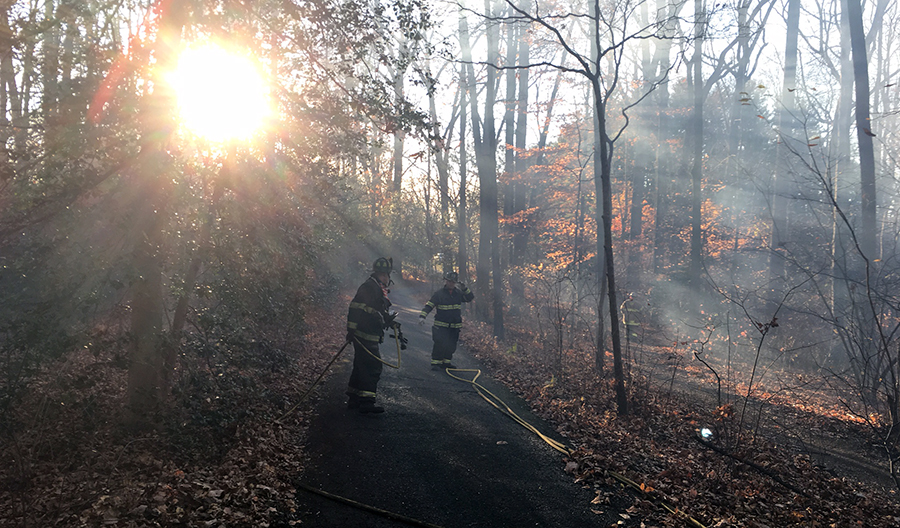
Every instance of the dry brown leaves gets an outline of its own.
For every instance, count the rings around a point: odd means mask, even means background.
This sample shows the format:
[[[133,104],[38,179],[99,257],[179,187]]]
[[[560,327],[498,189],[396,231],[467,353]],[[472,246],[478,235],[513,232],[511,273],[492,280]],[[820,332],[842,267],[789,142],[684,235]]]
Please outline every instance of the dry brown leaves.
[[[694,406],[669,401],[663,406],[649,393],[644,401],[632,401],[632,412],[624,417],[616,415],[612,382],[596,376],[589,357],[566,359],[565,378],[548,385],[553,359],[523,331],[506,341],[519,341],[515,349],[499,346],[489,335],[489,329],[473,323],[464,330],[463,339],[468,349],[491,367],[491,375],[530,401],[533,409],[578,448],[563,466],[580,483],[596,488],[595,505],[606,504],[625,487],[631,489],[631,502],[621,526],[678,526],[691,525],[685,514],[707,527],[842,527],[847,526],[900,527],[900,506],[896,493],[882,493],[845,479],[840,479],[812,465],[807,457],[792,454],[759,440],[736,454],[744,463],[709,449],[695,439],[700,425],[728,419],[733,414],[726,409],[712,409],[705,415],[694,410]],[[612,472],[621,474],[634,484],[633,489],[612,476]]]
[[[303,468],[304,460],[301,447],[309,417],[309,405],[303,405],[280,424],[273,419],[299,399],[342,344],[344,317],[341,309],[309,313],[307,336],[290,345],[296,367],[287,372],[245,373],[256,378],[277,398],[255,402],[235,401],[226,405],[251,407],[249,417],[228,430],[229,438],[220,439],[225,449],[205,457],[189,456],[170,439],[180,436],[169,420],[155,433],[133,434],[121,426],[127,373],[120,341],[111,338],[93,348],[75,351],[49,365],[29,384],[29,390],[16,405],[12,422],[21,425],[4,433],[0,453],[5,463],[0,466],[0,526],[113,526],[124,527],[167,526],[290,526],[298,523],[292,478]],[[272,402],[283,402],[280,408],[273,407]]]

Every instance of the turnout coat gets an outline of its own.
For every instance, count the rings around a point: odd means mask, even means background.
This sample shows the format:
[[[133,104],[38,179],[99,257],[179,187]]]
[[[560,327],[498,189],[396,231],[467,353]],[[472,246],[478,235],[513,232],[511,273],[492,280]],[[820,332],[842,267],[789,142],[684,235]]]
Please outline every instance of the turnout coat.
[[[445,288],[441,288],[434,293],[431,298],[425,305],[419,317],[427,317],[433,308],[435,311],[434,326],[455,329],[462,329],[462,323],[461,310],[463,302],[471,302],[474,298],[474,293],[466,286],[463,292],[456,288],[450,291]]]
[[[378,343],[383,341],[385,323],[389,316],[389,309],[391,303],[387,296],[385,288],[371,275],[359,288],[349,307],[347,322],[348,333],[364,341],[372,343]]]

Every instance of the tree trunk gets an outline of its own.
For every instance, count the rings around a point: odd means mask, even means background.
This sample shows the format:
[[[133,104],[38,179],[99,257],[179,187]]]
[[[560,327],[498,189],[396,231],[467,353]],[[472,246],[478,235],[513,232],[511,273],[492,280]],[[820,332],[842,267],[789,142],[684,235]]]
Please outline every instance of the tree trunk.
[[[169,135],[174,128],[173,97],[165,83],[157,79],[143,111],[142,145],[137,164],[140,191],[136,195],[141,197],[135,205],[135,223],[137,245],[133,259],[136,279],[132,285],[131,358],[128,375],[128,399],[131,421],[137,426],[145,426],[157,411],[167,391],[162,336],[163,315],[162,260],[161,254],[164,240],[164,212],[168,202],[166,181],[170,178],[167,174],[171,167],[171,161],[166,150]],[[174,53],[179,44],[186,14],[184,4],[172,3],[167,11],[160,13],[159,31],[155,47],[155,56],[160,67],[156,71],[163,71],[176,60]]]
[[[165,147],[170,130],[174,129],[171,111],[172,95],[164,83],[155,81],[153,93],[149,97],[144,112],[144,139],[139,157],[138,169],[141,201],[136,204],[137,247],[134,256],[134,265],[137,278],[132,286],[133,292],[131,329],[133,341],[128,380],[128,400],[134,424],[143,424],[158,408],[167,390],[162,334],[163,298],[161,253],[164,240],[163,217],[166,201],[166,175],[171,163]],[[160,31],[155,50],[158,62],[162,65],[174,63],[173,49],[179,41],[183,22],[180,10],[177,6],[172,11],[161,14]]]
[[[628,415],[628,404],[619,326],[618,307],[616,300],[616,285],[613,261],[612,232],[611,168],[612,146],[606,130],[606,101],[601,84],[602,69],[600,64],[601,56],[599,52],[600,32],[600,12],[598,0],[590,1],[592,30],[591,63],[593,70],[585,72],[590,81],[594,106],[594,142],[593,165],[597,208],[597,229],[598,259],[602,267],[597,271],[602,283],[600,299],[601,303],[598,307],[598,339],[603,339],[602,305],[604,287],[609,290],[605,292],[608,301],[610,330],[613,352],[613,366],[617,408],[619,415]],[[605,344],[601,340],[598,344],[598,354],[605,354]]]
[[[390,200],[391,204],[391,215],[392,233],[391,252],[393,260],[393,270],[402,278],[403,258],[406,252],[404,245],[404,241],[400,235],[400,223],[403,221],[400,212],[402,197],[403,158],[404,153],[405,133],[400,127],[396,127],[393,136],[392,167],[392,180]],[[408,63],[408,50],[405,42],[401,42],[398,51],[398,65],[393,78],[395,107],[399,110],[403,106],[405,95],[405,75]]]
[[[778,287],[784,279],[786,254],[784,249],[787,233],[787,202],[786,179],[790,171],[789,157],[798,145],[794,138],[796,133],[795,118],[796,113],[794,91],[796,87],[796,79],[800,10],[800,0],[788,0],[788,10],[785,55],[785,70],[782,91],[782,103],[779,116],[780,141],[783,147],[778,149],[778,160],[772,180],[772,210],[769,267],[770,279],[774,287]]]
[[[598,246],[601,239],[599,232],[602,225],[603,235],[602,251],[604,266],[601,276],[605,277],[609,309],[610,333],[613,349],[613,366],[616,391],[617,410],[620,415],[628,415],[628,403],[625,381],[618,312],[612,242],[611,160],[612,149],[607,135],[605,113],[606,107],[601,90],[599,77],[593,77],[592,83],[595,105],[595,124],[601,138],[593,143],[599,150],[594,152],[595,187],[598,198]]]
[[[493,334],[503,340],[504,334],[502,296],[503,292],[503,278],[500,260],[497,171],[496,162],[497,141],[494,122],[493,109],[496,98],[499,52],[499,31],[496,22],[492,22],[493,16],[492,0],[485,0],[485,15],[488,19],[487,34],[488,54],[487,81],[483,122],[484,131],[481,152],[477,155],[480,186],[480,210],[482,227],[479,248],[479,267],[484,267],[485,279],[490,268],[492,277],[491,297],[493,308]]]
[[[435,163],[438,173],[438,187],[440,203],[440,225],[437,231],[442,259],[441,266],[445,269],[453,268],[454,262],[451,253],[449,230],[450,220],[449,209],[450,205],[449,188],[449,177],[450,165],[448,144],[452,135],[452,120],[448,128],[447,138],[441,136],[436,106],[436,82],[430,72],[430,60],[426,65],[422,78],[427,90],[429,102],[429,112],[432,128],[433,144],[431,148],[435,158]],[[465,105],[465,98],[462,92],[464,88],[460,86],[460,97],[458,104]],[[465,111],[463,105],[460,110]]]
[[[703,198],[702,193],[704,139],[703,107],[704,93],[704,85],[702,75],[702,52],[705,30],[705,8],[703,0],[695,0],[695,27],[694,54],[692,61],[692,67],[694,104],[691,133],[693,141],[692,189],[691,198],[692,202],[691,239],[690,285],[693,292],[698,295],[701,291],[701,282],[703,250],[702,211]],[[695,302],[702,302],[696,300],[700,297],[695,295]]]
[[[504,102],[505,110],[503,119],[504,137],[504,174],[503,197],[503,212],[507,227],[507,250],[506,254],[507,262],[512,266],[513,255],[512,236],[515,228],[510,221],[514,213],[515,202],[514,193],[517,176],[515,169],[515,151],[513,147],[515,139],[516,89],[516,59],[517,51],[516,40],[519,27],[518,23],[508,22],[504,25],[507,31],[506,48],[506,57],[503,65],[509,68],[505,71],[506,93]],[[508,13],[512,17],[513,10],[511,5]]]
[[[850,55],[850,36],[848,14],[845,0],[838,0],[840,7],[841,40],[839,74],[840,94],[830,135],[829,153],[836,161],[829,169],[827,180],[834,203],[841,204],[842,198],[838,192],[841,182],[844,178],[844,168],[850,165],[851,149],[850,133],[852,120],[853,76],[853,65]],[[848,302],[848,264],[846,258],[846,239],[839,213],[836,207],[832,210],[831,268],[829,294],[835,313],[843,313]]]
[[[522,25],[519,33],[518,46],[518,90],[515,139],[516,154],[515,159],[515,171],[517,178],[514,187],[514,213],[519,213],[528,209],[528,186],[525,179],[528,163],[526,158],[523,154],[527,146],[527,133],[530,71],[527,67],[530,63],[530,41],[528,33],[528,26]],[[519,224],[513,235],[513,248],[509,266],[520,266],[524,261],[529,235],[528,224]],[[524,297],[524,287],[520,281],[516,281],[516,292],[519,297]]]
[[[9,12],[10,6],[6,5],[0,12],[2,19],[0,23],[0,60],[0,109],[4,110],[0,118],[0,144],[6,145],[11,135],[10,121],[7,117],[7,109],[11,109],[11,113],[13,117],[13,122],[16,122],[15,113],[18,103],[17,82],[15,76],[15,70],[13,62],[14,46],[13,33],[9,25]],[[10,162],[9,149],[0,149],[0,183],[14,175]]]
[[[459,199],[457,212],[458,252],[457,260],[459,277],[464,283],[468,282],[468,248],[467,195],[466,191],[467,181],[468,160],[466,146],[467,98],[469,82],[466,73],[466,65],[461,62],[459,71],[460,79],[460,135],[459,160],[460,182]],[[461,35],[465,20],[460,16],[460,23]],[[468,43],[467,29],[465,42]]]
[[[656,185],[653,256],[652,270],[656,275],[660,272],[665,256],[665,249],[671,234],[666,225],[669,213],[670,202],[669,191],[672,180],[671,168],[672,160],[670,140],[674,139],[669,111],[669,93],[668,72],[671,67],[671,48],[675,31],[674,23],[677,12],[686,4],[682,0],[678,5],[668,6],[667,0],[657,0],[657,12],[662,13],[669,9],[663,32],[663,38],[658,42],[654,56],[655,82],[659,83],[655,98],[658,117],[657,133],[659,138],[656,165]]]
[[[45,130],[45,139],[47,150],[51,151],[58,142],[55,116],[58,109],[58,94],[59,90],[58,83],[60,35],[60,25],[53,20],[56,15],[54,9],[55,3],[47,0],[44,5],[44,23],[50,25],[41,42],[42,55],[41,60],[41,80],[43,84],[41,94],[41,113]]]
[[[460,16],[460,34],[462,62],[466,65],[466,74],[471,112],[472,132],[476,166],[480,180],[487,179],[483,171],[488,170],[483,167],[484,163],[493,161],[494,169],[494,187],[496,187],[496,164],[493,150],[486,161],[484,153],[485,148],[484,143],[489,137],[486,130],[483,138],[481,132],[477,102],[477,89],[466,17]],[[476,302],[476,313],[480,319],[487,321],[489,317],[491,293],[490,286],[490,237],[484,232],[488,229],[485,208],[485,191],[483,182],[479,198],[480,214],[480,228],[478,252],[475,265],[476,277],[476,289],[480,302]],[[490,110],[492,106],[485,106]],[[496,72],[494,68],[489,70]]]
[[[861,226],[859,234],[864,258],[871,260],[877,255],[876,229],[876,191],[873,134],[871,129],[869,101],[870,94],[868,73],[867,52],[860,0],[847,0],[848,18],[855,85],[856,103],[856,133],[858,142],[860,166],[861,196]]]

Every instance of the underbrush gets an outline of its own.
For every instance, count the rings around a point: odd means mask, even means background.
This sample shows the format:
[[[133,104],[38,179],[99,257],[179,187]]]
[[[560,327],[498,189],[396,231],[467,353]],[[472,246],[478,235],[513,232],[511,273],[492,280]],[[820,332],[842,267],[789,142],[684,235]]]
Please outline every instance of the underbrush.
[[[5,463],[0,469],[0,526],[32,527],[55,526],[291,526],[296,524],[292,476],[301,470],[304,462],[301,447],[309,415],[305,405],[279,421],[325,364],[344,331],[331,327],[342,319],[331,314],[312,314],[317,332],[294,342],[259,339],[248,341],[223,336],[215,341],[191,339],[182,347],[170,398],[164,410],[150,420],[157,425],[152,432],[133,432],[126,425],[127,362],[121,339],[107,339],[104,346],[82,348],[44,365],[9,408],[0,448]]]
[[[836,476],[813,464],[807,456],[790,453],[759,435],[739,445],[722,447],[715,436],[705,440],[698,433],[706,426],[712,431],[735,430],[734,415],[714,406],[703,407],[681,394],[659,389],[644,380],[635,380],[641,391],[631,390],[629,414],[621,416],[616,412],[613,380],[597,375],[591,353],[569,350],[563,359],[549,353],[528,332],[507,327],[507,341],[502,345],[493,339],[487,326],[472,324],[464,329],[462,339],[470,352],[489,365],[493,376],[529,401],[536,412],[551,423],[576,448],[566,466],[579,483],[595,488],[598,508],[610,501],[610,496],[626,482],[633,493],[633,506],[627,511],[650,526],[691,526],[689,516],[704,526],[728,527],[765,526],[839,527],[846,526],[894,527],[900,525],[900,505],[894,492],[880,492]]]

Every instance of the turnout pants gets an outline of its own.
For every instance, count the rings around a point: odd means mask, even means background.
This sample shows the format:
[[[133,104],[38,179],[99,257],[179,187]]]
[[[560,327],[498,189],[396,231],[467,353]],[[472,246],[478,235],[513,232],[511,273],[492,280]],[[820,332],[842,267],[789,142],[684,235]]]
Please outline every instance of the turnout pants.
[[[370,352],[380,358],[379,346],[377,342],[364,341],[364,340],[353,339],[354,351],[353,367],[348,385],[347,393],[352,401],[362,401],[366,400],[374,402],[378,383],[384,364],[368,353]]]
[[[432,364],[434,365],[446,363],[450,363],[452,356],[456,349],[459,341],[460,329],[434,326],[432,328],[433,347],[432,356]]]

